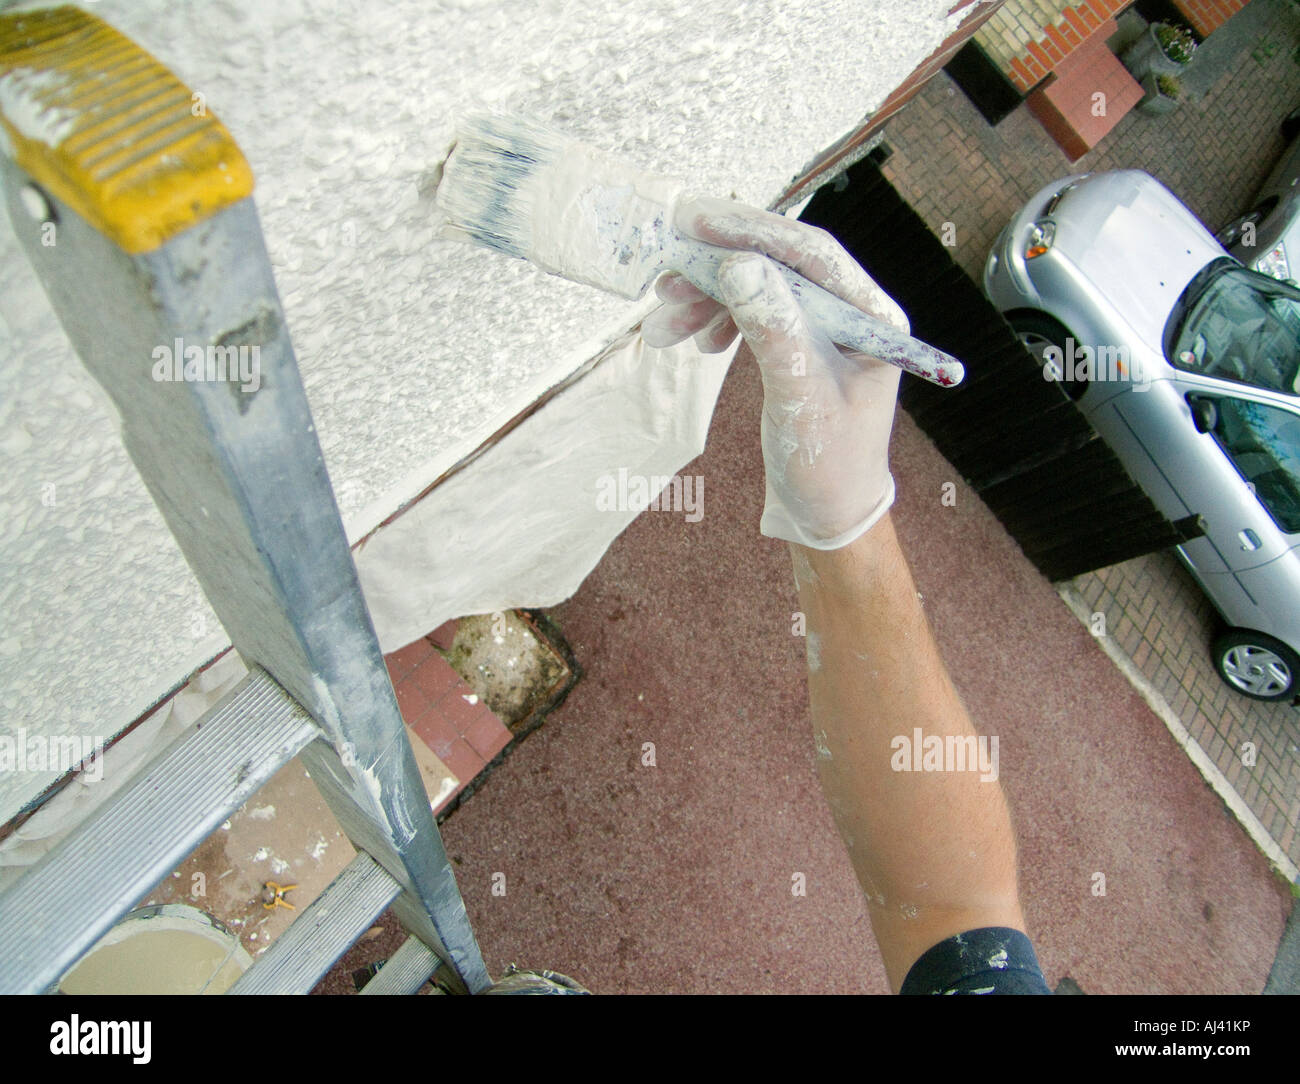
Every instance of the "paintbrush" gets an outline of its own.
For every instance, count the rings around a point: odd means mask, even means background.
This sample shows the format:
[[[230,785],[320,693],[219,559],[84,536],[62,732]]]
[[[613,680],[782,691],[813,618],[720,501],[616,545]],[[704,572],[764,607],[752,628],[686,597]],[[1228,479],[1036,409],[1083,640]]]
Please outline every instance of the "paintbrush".
[[[444,166],[434,197],[447,221],[442,234],[527,260],[545,271],[631,299],[640,299],[663,271],[676,271],[713,299],[721,300],[716,271],[721,262],[736,251],[686,237],[673,225],[673,211],[684,185],[669,178],[643,173],[593,148],[523,118],[497,113],[473,113],[459,122],[456,144]],[[956,359],[874,318],[778,263],[808,319],[834,342],[892,364],[936,384],[951,387],[963,379],[963,366]]]

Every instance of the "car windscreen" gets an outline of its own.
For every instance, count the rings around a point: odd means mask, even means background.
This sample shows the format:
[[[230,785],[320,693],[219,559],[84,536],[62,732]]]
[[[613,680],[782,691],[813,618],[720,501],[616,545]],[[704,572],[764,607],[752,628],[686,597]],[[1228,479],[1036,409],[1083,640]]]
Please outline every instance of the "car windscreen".
[[[1169,362],[1181,370],[1290,394],[1300,394],[1300,290],[1246,269],[1229,257],[1212,262],[1193,279],[1175,307],[1166,328],[1165,349]]]
[[[1286,533],[1300,533],[1300,415],[1278,407],[1242,399],[1223,397],[1216,402],[1217,414],[1214,435],[1271,516]]]

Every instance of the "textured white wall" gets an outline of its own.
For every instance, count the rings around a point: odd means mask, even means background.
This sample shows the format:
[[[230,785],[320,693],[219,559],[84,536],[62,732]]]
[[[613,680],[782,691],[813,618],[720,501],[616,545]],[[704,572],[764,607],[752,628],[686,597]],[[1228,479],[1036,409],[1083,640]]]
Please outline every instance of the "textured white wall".
[[[952,29],[948,0],[397,0],[382,4],[332,0],[104,0],[89,6],[172,67],[229,127],[255,169],[257,203],[327,461],[353,538],[380,521],[547,388],[614,339],[636,306],[534,272],[521,263],[433,239],[422,186],[445,147],[455,111],[482,103],[526,112],[656,172],[683,177],[697,190],[765,205],[819,151],[854,126]],[[120,446],[114,419],[69,347],[6,223],[0,226],[0,723],[0,733],[114,734],[224,645],[224,637]],[[0,824],[49,783],[48,775],[0,775]]]

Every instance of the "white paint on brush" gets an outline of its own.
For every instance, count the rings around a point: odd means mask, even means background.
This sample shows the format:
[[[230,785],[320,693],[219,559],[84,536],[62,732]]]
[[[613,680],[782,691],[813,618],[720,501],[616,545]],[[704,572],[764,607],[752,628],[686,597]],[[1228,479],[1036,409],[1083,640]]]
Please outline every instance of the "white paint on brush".
[[[609,289],[631,298],[641,297],[646,284],[643,258],[634,258],[620,265],[619,251],[636,252],[641,246],[641,238],[660,237],[682,184],[630,168],[571,140],[556,163],[538,174],[532,235],[534,263],[570,280]],[[627,268],[626,274],[619,276],[619,267]]]

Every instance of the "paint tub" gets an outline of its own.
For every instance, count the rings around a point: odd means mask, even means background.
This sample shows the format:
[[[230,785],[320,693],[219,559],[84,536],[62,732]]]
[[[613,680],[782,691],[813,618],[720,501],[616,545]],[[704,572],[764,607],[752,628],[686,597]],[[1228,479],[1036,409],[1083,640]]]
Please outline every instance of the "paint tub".
[[[137,908],[119,922],[65,974],[58,984],[58,992],[70,994],[223,994],[253,962],[235,934],[213,917],[196,908],[180,903]]]

